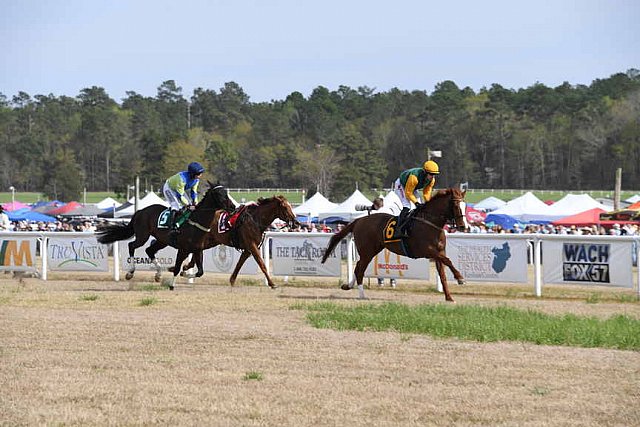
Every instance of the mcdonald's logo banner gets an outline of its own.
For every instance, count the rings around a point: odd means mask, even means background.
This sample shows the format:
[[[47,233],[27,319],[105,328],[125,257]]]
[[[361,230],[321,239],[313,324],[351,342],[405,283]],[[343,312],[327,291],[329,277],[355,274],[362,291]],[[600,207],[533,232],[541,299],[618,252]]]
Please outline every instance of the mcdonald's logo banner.
[[[23,237],[25,238],[4,236],[0,238],[0,270],[23,271],[36,271],[36,237]]]
[[[426,259],[413,259],[399,255],[385,249],[378,253],[369,264],[365,272],[365,276],[369,277],[398,278],[424,280],[429,280],[429,270],[430,262]]]

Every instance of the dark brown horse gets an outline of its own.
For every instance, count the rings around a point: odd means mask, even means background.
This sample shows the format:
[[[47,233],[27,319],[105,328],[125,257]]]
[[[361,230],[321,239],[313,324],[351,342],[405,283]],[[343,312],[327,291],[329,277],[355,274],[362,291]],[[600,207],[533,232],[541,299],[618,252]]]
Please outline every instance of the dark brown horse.
[[[416,258],[434,259],[447,301],[454,301],[449,292],[444,266],[449,267],[459,284],[464,284],[464,279],[446,255],[446,236],[443,228],[447,222],[453,222],[459,230],[466,229],[467,225],[464,214],[464,201],[465,192],[455,188],[438,191],[429,202],[418,207],[411,215],[410,234],[404,241],[398,240],[388,240],[393,234],[397,219],[392,215],[381,213],[356,219],[331,238],[322,260],[323,264],[340,241],[352,232],[359,256],[351,283],[343,285],[341,289],[352,289],[357,281],[360,298],[364,298],[363,277],[367,266],[376,254],[385,248],[395,253]]]
[[[256,204],[247,206],[238,219],[232,231],[220,233],[216,225],[222,212],[217,212],[211,223],[210,228],[202,244],[204,250],[221,244],[243,250],[230,278],[230,284],[233,285],[241,268],[249,256],[253,256],[266,278],[268,284],[272,289],[277,287],[269,275],[259,249],[262,242],[264,232],[276,218],[286,222],[291,226],[297,225],[297,221],[290,204],[284,196],[276,196],[269,198],[260,198]],[[184,272],[192,267],[196,262],[202,262],[202,252],[192,255],[191,263],[183,267]],[[169,289],[174,289],[172,284]],[[174,270],[174,278],[176,273]]]
[[[97,241],[105,244],[127,239],[135,235],[135,240],[128,244],[129,256],[133,258],[135,249],[145,244],[151,235],[157,239],[147,247],[145,251],[156,267],[155,281],[160,281],[161,268],[154,256],[158,251],[170,245],[178,249],[174,269],[174,280],[184,260],[190,253],[201,251],[203,241],[208,232],[213,219],[218,209],[227,209],[231,210],[235,207],[228,196],[226,188],[221,185],[215,185],[209,182],[210,187],[188,219],[181,227],[175,243],[169,241],[169,227],[158,227],[159,218],[167,208],[159,204],[149,206],[136,212],[128,224],[110,224],[97,229]],[[127,280],[131,279],[135,271],[135,263],[125,276]],[[202,276],[202,266],[199,262],[197,275]]]

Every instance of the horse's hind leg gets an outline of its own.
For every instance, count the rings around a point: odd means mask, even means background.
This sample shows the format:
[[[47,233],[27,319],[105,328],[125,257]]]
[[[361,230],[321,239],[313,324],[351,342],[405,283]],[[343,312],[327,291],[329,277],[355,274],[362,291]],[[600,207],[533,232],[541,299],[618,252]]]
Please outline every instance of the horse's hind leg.
[[[166,247],[167,245],[156,240],[144,250],[152,262],[156,269],[156,273],[154,277],[155,282],[160,282],[161,276],[161,268],[155,256],[158,251]]]
[[[134,258],[135,250],[143,245],[149,238],[149,233],[144,233],[147,235],[139,235],[141,236],[136,235],[134,241],[128,243],[129,254],[129,258],[132,259]],[[126,274],[124,279],[129,280],[134,276],[136,266],[134,262],[133,264],[132,262],[130,270]],[[144,241],[143,239],[144,236]]]
[[[372,259],[375,254],[371,255],[368,254],[364,255],[360,254],[360,258],[356,264],[354,271],[354,277],[346,289],[352,289],[354,285],[354,281],[358,284],[359,299],[365,299],[363,280],[364,274],[368,265]],[[345,289],[344,285],[342,289]]]
[[[246,250],[241,253],[241,254],[239,259],[230,278],[230,286],[234,286],[237,276],[238,275],[241,268],[245,262],[251,254],[252,253]]]

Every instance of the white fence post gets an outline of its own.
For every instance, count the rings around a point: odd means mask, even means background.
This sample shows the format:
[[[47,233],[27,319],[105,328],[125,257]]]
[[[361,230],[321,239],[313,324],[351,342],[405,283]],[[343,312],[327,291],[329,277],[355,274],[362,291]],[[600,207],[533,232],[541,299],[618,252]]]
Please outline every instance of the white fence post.
[[[541,297],[542,291],[542,285],[541,262],[541,239],[537,235],[534,239],[534,252],[533,256],[534,266],[534,292],[536,297]]]
[[[45,235],[40,238],[42,263],[42,268],[41,279],[45,281],[47,280],[48,260],[48,239]]]
[[[119,246],[117,242],[116,241],[113,245],[114,268],[114,281],[118,282],[120,279],[120,265]]]

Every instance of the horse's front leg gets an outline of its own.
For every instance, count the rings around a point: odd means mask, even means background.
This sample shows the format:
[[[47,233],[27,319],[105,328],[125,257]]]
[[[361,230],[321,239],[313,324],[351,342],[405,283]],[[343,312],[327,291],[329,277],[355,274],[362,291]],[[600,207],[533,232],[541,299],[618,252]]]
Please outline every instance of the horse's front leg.
[[[261,269],[267,280],[268,286],[273,289],[277,288],[277,286],[272,280],[267,271],[266,266],[261,256],[258,247],[253,241],[249,246],[249,250]],[[239,260],[238,265],[241,264]]]
[[[435,258],[436,266],[437,271],[441,281],[445,295],[446,301],[455,302],[450,293],[449,290],[443,263],[440,257]]]
[[[245,262],[251,254],[248,250],[244,250],[241,254],[239,259],[230,278],[230,286],[234,286],[237,276],[238,275],[240,270]]]
[[[203,267],[203,252],[204,251],[200,250],[196,253],[193,253],[191,263],[195,263],[197,270],[195,277],[199,278],[199,277],[203,276],[204,272]]]
[[[189,252],[185,250],[180,249],[178,252],[176,256],[176,260],[175,264],[173,268],[173,276],[171,284],[170,283],[169,287],[170,290],[174,290],[177,275],[179,274],[181,265],[189,254]]]
[[[461,273],[457,270],[449,258],[445,256],[444,255],[441,259],[442,263],[448,267],[453,274],[455,279],[457,280],[458,285],[463,285],[465,284],[465,280]]]

